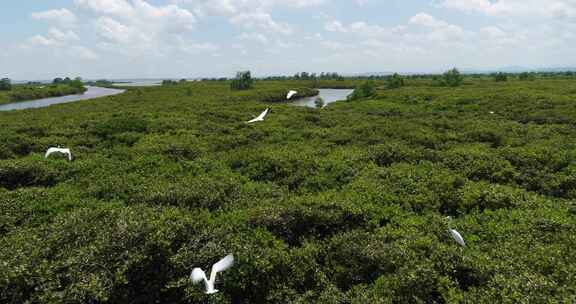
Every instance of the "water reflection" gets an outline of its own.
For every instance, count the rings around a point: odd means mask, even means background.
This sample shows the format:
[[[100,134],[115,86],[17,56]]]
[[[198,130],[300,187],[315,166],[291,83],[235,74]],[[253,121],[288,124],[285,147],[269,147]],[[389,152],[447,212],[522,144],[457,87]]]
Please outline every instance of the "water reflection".
[[[325,105],[326,106],[331,103],[338,101],[346,100],[347,96],[351,94],[354,90],[346,89],[319,89],[319,95],[317,96],[309,97],[298,99],[291,103],[292,104],[298,106],[302,106],[314,108],[316,107],[315,101],[317,97],[321,97],[324,101]]]

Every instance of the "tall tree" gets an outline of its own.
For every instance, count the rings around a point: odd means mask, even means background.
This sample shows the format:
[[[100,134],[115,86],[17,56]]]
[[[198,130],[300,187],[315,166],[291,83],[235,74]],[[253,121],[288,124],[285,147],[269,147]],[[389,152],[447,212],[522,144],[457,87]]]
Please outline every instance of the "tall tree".
[[[4,78],[0,80],[0,90],[7,91],[11,90],[12,88],[11,80],[8,78]]]
[[[239,71],[241,72],[237,72],[236,78],[232,80],[231,85],[231,89],[234,90],[247,90],[251,88],[252,88],[253,82],[250,71]]]

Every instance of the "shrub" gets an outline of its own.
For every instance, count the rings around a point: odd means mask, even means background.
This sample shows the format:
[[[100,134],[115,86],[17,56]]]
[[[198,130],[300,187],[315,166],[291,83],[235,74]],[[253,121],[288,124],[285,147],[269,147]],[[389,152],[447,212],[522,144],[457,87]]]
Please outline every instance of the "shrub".
[[[231,85],[231,89],[234,90],[247,90],[252,88],[253,82],[250,71],[243,71],[237,73],[236,78],[232,80]]]
[[[533,81],[535,80],[535,76],[534,73],[523,72],[518,75],[519,80],[526,81]]]
[[[0,91],[8,91],[12,90],[12,87],[11,80],[7,78],[4,78],[0,80]]]
[[[439,80],[438,84],[441,86],[453,87],[457,87],[461,85],[463,82],[463,77],[460,73],[458,69],[454,68],[450,70],[446,72],[445,72]]]
[[[494,77],[494,81],[499,82],[506,82],[508,79],[508,75],[502,72],[498,72],[500,73],[496,73],[493,77]]]
[[[376,87],[374,82],[372,81],[367,81],[362,84],[356,87],[352,94],[347,97],[347,101],[352,101],[366,98],[373,97],[376,95]]]
[[[278,207],[263,209],[253,216],[252,223],[256,226],[262,226],[291,246],[297,246],[307,239],[323,239],[335,234],[361,227],[367,225],[367,221],[361,214],[357,214],[353,209],[347,206],[335,203],[315,202],[308,202],[303,205],[296,204],[286,207]]]
[[[321,97],[317,97],[315,100],[315,104],[316,108],[323,108],[325,106],[325,102],[324,101]]]
[[[117,117],[97,122],[90,130],[90,132],[101,137],[106,138],[116,134],[128,132],[132,132],[141,133],[146,131],[148,124],[146,120],[140,118],[127,116],[125,117]]]
[[[394,74],[388,78],[387,83],[387,88],[390,89],[394,89],[399,88],[404,86],[404,79],[398,74],[396,73]]]
[[[21,160],[17,161],[9,160],[0,161],[0,186],[11,190],[22,187],[41,186],[46,187],[55,185],[59,178],[59,176],[56,171],[50,168],[45,164],[39,161],[33,162]]]
[[[394,163],[405,162],[413,162],[418,161],[423,156],[417,152],[414,148],[408,146],[403,143],[390,142],[390,143],[383,144],[371,147],[369,151],[369,158],[374,161],[377,165],[382,166],[389,166]]]

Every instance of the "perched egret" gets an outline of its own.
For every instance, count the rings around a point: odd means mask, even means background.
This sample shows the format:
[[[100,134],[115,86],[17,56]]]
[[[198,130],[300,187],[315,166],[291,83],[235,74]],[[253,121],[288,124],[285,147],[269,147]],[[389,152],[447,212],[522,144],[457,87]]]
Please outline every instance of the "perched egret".
[[[298,92],[293,90],[290,90],[287,95],[287,100],[290,100],[294,95],[298,94]]]
[[[52,147],[48,149],[45,155],[45,158],[47,158],[53,153],[61,153],[67,155],[69,161],[72,161],[72,155],[70,149],[67,149],[61,148]]]
[[[451,223],[452,217],[448,216],[449,223],[448,225],[449,230],[448,230],[454,240],[460,245],[464,247],[466,246],[465,242],[463,238],[460,233],[456,230],[451,228]]]
[[[234,261],[234,256],[231,254],[222,259],[212,266],[210,277],[210,279],[208,280],[205,273],[202,269],[198,268],[194,268],[190,276],[193,283],[198,283],[203,280],[205,284],[206,288],[206,294],[213,294],[219,292],[214,287],[217,273],[225,270],[229,268],[233,265]]]
[[[268,114],[270,109],[268,108],[257,117],[247,122],[248,124],[257,122],[264,121],[264,119]]]

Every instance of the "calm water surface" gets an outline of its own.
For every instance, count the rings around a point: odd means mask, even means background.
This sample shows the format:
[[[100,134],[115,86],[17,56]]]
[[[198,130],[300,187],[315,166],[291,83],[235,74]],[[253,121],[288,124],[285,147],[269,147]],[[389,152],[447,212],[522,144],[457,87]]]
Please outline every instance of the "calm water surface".
[[[70,95],[58,97],[54,97],[30,101],[26,101],[22,102],[0,105],[0,111],[20,110],[25,109],[46,107],[54,104],[58,104],[67,103],[107,96],[116,95],[124,92],[125,90],[114,89],[104,88],[98,87],[86,86],[87,90],[84,94]]]
[[[347,96],[351,94],[354,91],[350,89],[319,89],[319,95],[317,96],[301,98],[294,101],[291,104],[298,106],[302,106],[316,108],[315,101],[317,97],[322,97],[324,101],[326,106],[337,101],[346,100]]]

